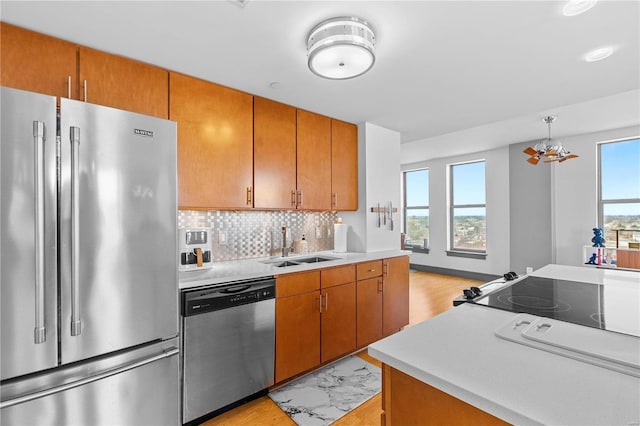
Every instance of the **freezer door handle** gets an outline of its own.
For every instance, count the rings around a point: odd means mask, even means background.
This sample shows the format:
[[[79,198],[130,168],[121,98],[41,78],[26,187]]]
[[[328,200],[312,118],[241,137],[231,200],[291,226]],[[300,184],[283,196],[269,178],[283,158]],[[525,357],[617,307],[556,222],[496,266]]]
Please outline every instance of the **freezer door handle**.
[[[44,201],[45,183],[44,160],[44,147],[45,131],[44,122],[38,121],[33,121],[34,150],[35,154],[34,158],[35,206],[35,314],[34,343],[40,344],[46,341],[45,311],[45,293],[44,289],[45,283],[45,268],[44,264],[45,254],[44,230],[45,222]]]
[[[33,393],[8,400],[0,402],[0,409],[2,409],[31,401],[65,391],[94,382],[152,363],[162,359],[170,357],[179,354],[179,349],[175,347],[170,347],[160,354],[124,365],[120,367],[102,372],[88,377]]]
[[[78,281],[79,275],[79,216],[79,159],[80,131],[80,127],[70,127],[71,154],[71,281],[71,336],[80,336],[82,325],[80,317],[80,301]]]

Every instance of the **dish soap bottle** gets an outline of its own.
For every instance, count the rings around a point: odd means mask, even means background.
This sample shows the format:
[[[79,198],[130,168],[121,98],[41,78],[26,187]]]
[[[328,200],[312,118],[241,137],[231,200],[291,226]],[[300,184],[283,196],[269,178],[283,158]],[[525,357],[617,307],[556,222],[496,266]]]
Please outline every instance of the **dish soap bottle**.
[[[300,252],[303,253],[308,253],[308,243],[304,234],[303,233],[300,243]]]

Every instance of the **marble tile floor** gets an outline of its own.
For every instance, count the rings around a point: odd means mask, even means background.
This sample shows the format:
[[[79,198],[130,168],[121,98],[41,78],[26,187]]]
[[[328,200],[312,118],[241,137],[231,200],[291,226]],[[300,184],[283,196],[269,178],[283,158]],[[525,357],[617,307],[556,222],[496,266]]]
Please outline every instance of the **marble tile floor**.
[[[329,425],[381,391],[381,372],[380,368],[369,363],[357,356],[349,356],[324,367],[285,386],[269,393],[269,397],[299,426],[322,426]]]

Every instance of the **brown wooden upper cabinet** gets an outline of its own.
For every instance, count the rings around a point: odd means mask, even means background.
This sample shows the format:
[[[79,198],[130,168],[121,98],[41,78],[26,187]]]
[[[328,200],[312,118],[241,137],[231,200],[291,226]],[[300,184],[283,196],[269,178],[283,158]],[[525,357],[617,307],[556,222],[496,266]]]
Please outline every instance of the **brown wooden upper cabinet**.
[[[1,22],[2,62],[1,85],[61,97],[74,99],[168,119],[168,71],[130,59],[79,46],[72,43]]]
[[[321,115],[297,109],[297,185],[296,204],[299,209],[310,210],[331,210],[331,119]]]
[[[123,57],[83,47],[79,47],[79,76],[78,81],[81,100],[88,102],[166,119],[168,118],[168,88],[169,80],[168,71],[157,67]]]
[[[195,78],[170,72],[170,119],[178,122],[178,139],[179,209],[247,209],[253,206],[253,97],[248,94]]]
[[[331,119],[331,125],[332,129],[331,133],[332,137],[331,146],[331,160],[332,164],[331,169],[332,210],[357,210],[358,206],[358,151],[357,126],[353,124]]]
[[[1,47],[1,62],[0,85],[54,96],[77,99],[77,83],[76,78],[77,46],[71,43],[8,24],[0,21]]]
[[[254,96],[254,207],[266,209],[296,209],[296,108],[285,104]]]

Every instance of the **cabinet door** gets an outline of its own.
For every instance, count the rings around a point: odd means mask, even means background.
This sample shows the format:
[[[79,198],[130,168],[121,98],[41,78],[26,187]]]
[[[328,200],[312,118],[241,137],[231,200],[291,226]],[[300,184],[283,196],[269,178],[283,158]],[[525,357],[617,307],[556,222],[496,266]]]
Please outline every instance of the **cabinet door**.
[[[332,210],[357,210],[358,206],[358,150],[357,129],[356,125],[332,119],[331,145],[332,153],[332,177],[331,181],[332,193]]]
[[[383,260],[383,332],[384,336],[394,333],[409,323],[409,257],[407,256],[392,258]]]
[[[382,277],[378,277],[357,282],[357,347],[360,348],[365,346],[382,338],[383,299],[382,288]]]
[[[280,382],[317,366],[320,362],[320,291],[315,291],[294,296],[276,298],[276,328],[275,379],[276,383]]]
[[[169,99],[168,72],[160,68],[130,59],[83,47],[79,48],[79,87],[81,99],[87,102],[139,113],[166,119],[168,118]]]
[[[247,94],[198,79],[170,72],[170,119],[178,122],[178,164],[179,186],[179,208],[184,209],[246,209],[252,207],[251,195],[253,182],[253,97]]]
[[[356,348],[356,287],[354,282],[322,290],[321,341],[321,363],[325,362],[354,351]]]
[[[296,171],[296,109],[290,106],[262,98],[254,97],[254,208],[262,208],[295,209]]]
[[[77,94],[74,89],[76,85],[76,76],[77,48],[74,44],[8,24],[0,21],[1,41],[1,61],[0,85],[55,96],[77,98]],[[70,89],[68,83],[70,77],[72,80]]]
[[[297,172],[298,208],[308,210],[331,210],[331,119],[317,114],[297,109]]]

